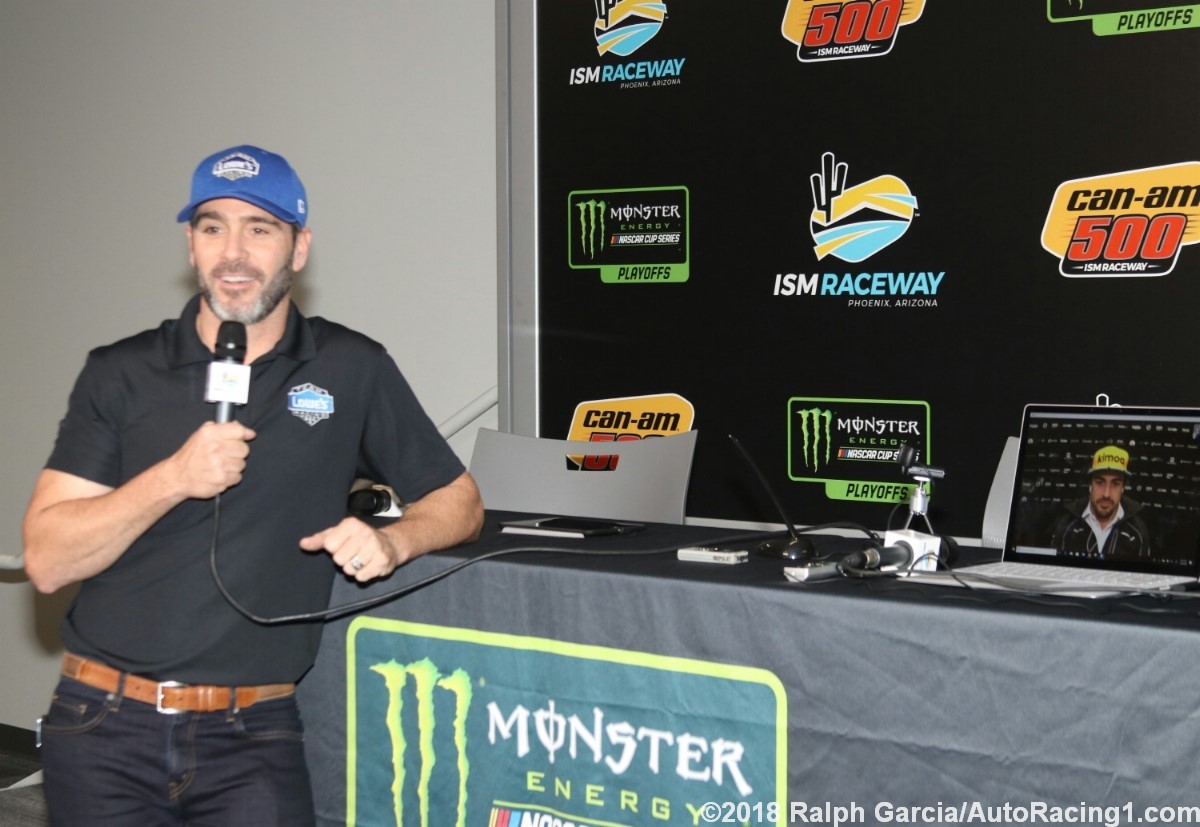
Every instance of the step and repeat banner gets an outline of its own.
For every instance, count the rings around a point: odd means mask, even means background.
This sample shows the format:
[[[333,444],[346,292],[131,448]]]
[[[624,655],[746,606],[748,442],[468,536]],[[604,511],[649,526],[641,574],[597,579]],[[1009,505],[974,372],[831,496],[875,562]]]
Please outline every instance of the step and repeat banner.
[[[1200,406],[1194,371],[1194,319],[1200,291],[1200,113],[1194,94],[1200,75],[1200,5],[1170,0],[1028,0],[984,3],[947,0],[763,0],[736,4],[711,0],[558,0],[534,3],[536,94],[537,417],[540,436],[606,441],[700,430],[687,513],[699,517],[779,521],[769,498],[727,435],[743,442],[799,524],[851,519],[877,528],[904,517],[913,480],[896,461],[900,445],[918,447],[922,462],[947,471],[933,489],[929,515],[936,531],[978,537],[993,471],[1028,402],[1092,404],[1101,393],[1121,404]]]

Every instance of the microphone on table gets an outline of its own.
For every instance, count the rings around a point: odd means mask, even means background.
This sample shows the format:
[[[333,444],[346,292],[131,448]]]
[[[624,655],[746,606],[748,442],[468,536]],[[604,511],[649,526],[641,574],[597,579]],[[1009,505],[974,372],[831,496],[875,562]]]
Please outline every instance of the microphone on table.
[[[914,551],[911,545],[904,541],[899,541],[894,545],[886,546],[879,548],[868,548],[850,553],[843,557],[840,561],[840,568],[860,571],[881,569],[886,566],[891,566],[899,568],[908,568],[914,561]]]
[[[403,505],[387,488],[379,486],[373,486],[352,491],[348,498],[348,511],[351,515],[361,517],[399,517],[403,515]]]
[[[786,512],[781,501],[758,464],[736,436],[729,434],[729,438],[756,476],[786,527],[787,536],[782,538],[762,541],[755,550],[757,554],[781,560],[792,561],[810,559],[816,556],[815,546],[812,541],[799,535],[790,517]]]
[[[233,406],[247,404],[250,381],[250,367],[244,364],[246,349],[246,331],[244,323],[233,321],[223,321],[219,327],[212,361],[208,370],[205,401],[218,404],[214,419],[219,423],[231,422],[234,418]]]
[[[886,566],[893,566],[905,570],[914,564],[914,550],[907,542],[899,541],[894,545],[877,548],[872,547],[849,553],[839,558],[810,563],[789,570],[789,579],[801,582],[812,582],[834,578],[849,574],[863,576],[863,572],[876,571]]]

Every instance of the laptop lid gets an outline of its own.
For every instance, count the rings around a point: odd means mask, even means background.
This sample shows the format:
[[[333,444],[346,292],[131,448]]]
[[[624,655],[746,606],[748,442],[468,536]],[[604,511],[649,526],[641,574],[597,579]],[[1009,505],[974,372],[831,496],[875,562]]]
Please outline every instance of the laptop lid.
[[[1004,560],[1195,577],[1200,576],[1200,409],[1079,406],[1034,404],[1024,410],[1004,554]]]

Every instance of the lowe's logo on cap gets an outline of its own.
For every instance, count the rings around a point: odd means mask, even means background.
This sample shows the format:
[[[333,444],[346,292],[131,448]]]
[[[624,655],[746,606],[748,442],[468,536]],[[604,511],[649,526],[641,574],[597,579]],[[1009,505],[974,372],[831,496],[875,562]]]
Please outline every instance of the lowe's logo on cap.
[[[177,216],[179,223],[192,221],[198,207],[206,201],[225,198],[238,199],[254,205],[270,213],[284,222],[304,228],[307,218],[307,198],[304,186],[290,164],[281,156],[251,145],[240,145],[212,154],[198,165],[192,177],[191,195],[188,204]]]
[[[288,392],[288,410],[311,426],[331,417],[334,412],[334,397],[325,390],[310,383],[306,383],[295,387]]]
[[[241,152],[236,152],[217,161],[213,166],[212,175],[232,181],[242,178],[252,177],[259,174],[260,164],[251,156]]]

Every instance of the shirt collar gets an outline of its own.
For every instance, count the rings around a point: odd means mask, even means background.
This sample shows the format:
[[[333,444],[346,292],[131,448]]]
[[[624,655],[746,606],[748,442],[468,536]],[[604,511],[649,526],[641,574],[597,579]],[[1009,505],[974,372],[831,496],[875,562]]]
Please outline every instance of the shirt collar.
[[[213,355],[201,341],[196,329],[196,324],[201,298],[198,294],[191,298],[169,332],[167,344],[169,365],[174,368],[198,362],[212,361]],[[308,320],[301,314],[295,304],[289,301],[289,311],[285,330],[283,336],[273,349],[257,361],[266,362],[280,356],[299,362],[308,361],[316,357],[316,346]]]

